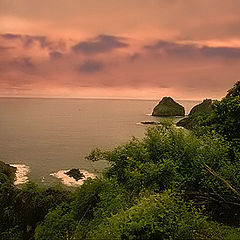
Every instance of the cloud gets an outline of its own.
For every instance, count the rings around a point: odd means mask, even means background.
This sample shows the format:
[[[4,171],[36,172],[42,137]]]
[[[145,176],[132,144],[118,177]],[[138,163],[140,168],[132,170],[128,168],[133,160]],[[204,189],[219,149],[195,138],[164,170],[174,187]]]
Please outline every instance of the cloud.
[[[83,73],[87,73],[90,74],[102,71],[104,68],[104,64],[102,62],[94,60],[88,60],[85,62],[77,68],[78,71]]]
[[[236,58],[240,58],[240,48],[228,47],[202,47],[201,49],[201,53],[205,55],[207,57],[222,57],[231,59]]]
[[[8,70],[11,71],[16,71],[16,70],[21,72],[24,73],[32,75],[33,73],[33,75],[37,74],[37,67],[32,58],[28,57],[20,57],[12,59],[10,61],[6,63],[8,66]]]
[[[124,48],[129,46],[128,44],[123,42],[122,39],[124,39],[119,37],[108,35],[100,35],[95,38],[95,39],[87,41],[84,41],[80,42],[72,47],[72,49],[75,53],[92,54],[107,52],[111,51],[111,50],[120,48]]]
[[[1,38],[7,40],[18,40],[22,42],[24,47],[30,47],[37,43],[41,49],[48,49],[52,50],[56,49],[63,48],[64,43],[61,41],[60,40],[56,42],[51,40],[47,37],[45,36],[31,35],[13,34],[9,33],[5,33],[0,35]]]
[[[22,89],[31,88],[25,94],[36,94],[51,95],[59,93],[63,91],[63,96],[82,96],[83,92],[87,96],[94,96],[94,89],[104,89],[105,93],[113,94],[114,89],[118,89],[120,95],[127,89],[141,95],[158,98],[164,94],[179,98],[193,98],[222,96],[225,89],[229,88],[234,81],[239,78],[240,49],[236,47],[228,47],[223,45],[222,47],[210,46],[202,44],[190,44],[186,42],[163,40],[156,39],[152,43],[140,42],[136,39],[127,39],[132,46],[128,48],[128,44],[123,46],[118,44],[105,44],[108,42],[112,43],[116,37],[105,35],[98,36],[90,41],[86,39],[80,43],[91,43],[90,46],[91,51],[84,54],[75,54],[72,48],[73,39],[65,40],[67,48],[63,50],[59,49],[49,49],[43,41],[43,45],[39,42],[41,38],[37,38],[32,35],[30,42],[26,44],[22,39],[29,35],[6,34],[4,39],[0,36],[0,45],[3,49],[0,55],[0,94],[10,94],[14,95],[17,90],[13,88],[12,93],[10,87],[17,87],[19,92]],[[119,48],[126,47],[128,51],[113,51]],[[117,42],[125,43],[123,38],[117,38]],[[226,59],[231,60],[228,65]],[[40,47],[35,47],[37,42]],[[147,89],[152,89],[149,94]],[[108,54],[96,54],[104,52]],[[22,94],[26,90],[22,90]]]
[[[7,39],[11,40],[14,39],[22,39],[22,35],[18,34],[14,34],[6,33],[5,34],[1,34],[1,37]]]
[[[36,42],[38,42],[42,48],[47,48],[51,47],[53,43],[44,36],[24,36],[23,38],[25,46],[27,47],[30,46]]]
[[[166,53],[169,55],[184,57],[188,56],[186,57],[192,56],[197,54],[199,49],[198,46],[191,44],[181,44],[173,42],[166,41],[160,40],[161,41],[157,41],[155,44],[151,45],[146,45],[144,48],[151,51],[153,53],[158,53],[162,54]]]
[[[24,69],[26,68],[29,69],[34,69],[35,67],[35,66],[31,58],[25,57],[21,58],[20,58],[14,62],[16,63],[16,64]]]
[[[64,54],[58,51],[53,51],[49,52],[49,54],[50,58],[55,59],[60,59],[63,55]]]
[[[164,55],[165,54],[171,56],[183,58],[188,57],[196,57],[215,58],[230,59],[240,58],[240,48],[236,47],[218,47],[206,46],[202,46],[195,44],[188,44],[165,41],[160,40],[155,43],[151,45],[146,45],[145,44],[144,49],[149,51],[154,54]]]
[[[140,53],[133,53],[135,54],[130,54],[132,55],[128,56],[128,58],[130,62],[134,62],[139,59],[140,59],[141,55]]]
[[[14,49],[14,47],[1,46],[0,44],[0,52],[4,52],[10,50],[10,49]]]

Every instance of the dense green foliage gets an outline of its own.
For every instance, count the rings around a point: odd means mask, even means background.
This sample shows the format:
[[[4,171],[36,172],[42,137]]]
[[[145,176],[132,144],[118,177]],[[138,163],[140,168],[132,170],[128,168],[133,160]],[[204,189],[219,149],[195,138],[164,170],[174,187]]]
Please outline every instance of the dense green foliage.
[[[12,180],[8,178],[5,174],[0,174],[0,239],[32,239],[36,227],[38,223],[42,221],[50,209],[54,208],[61,203],[70,200],[70,197],[68,192],[59,187],[54,187],[46,189],[39,188],[38,186],[32,183],[28,183],[20,189],[13,186]]]
[[[192,239],[201,240],[205,239],[224,240],[240,239],[240,154],[238,141],[240,132],[239,115],[239,83],[237,83],[224,99],[213,104],[212,111],[196,123],[194,131],[190,132],[177,128],[168,122],[164,122],[147,130],[144,138],[140,140],[135,138],[111,151],[93,150],[86,158],[92,161],[107,160],[111,166],[100,176],[92,180],[88,180],[79,188],[69,191],[57,187],[47,188],[41,188],[31,182],[17,189],[13,184],[13,179],[4,171],[0,173],[0,239],[14,239],[61,240],[72,239],[79,240],[138,239]]]
[[[195,235],[194,231],[200,230],[202,223],[205,219],[201,215],[193,206],[188,206],[180,199],[166,192],[142,198],[131,207],[125,211],[122,211],[106,219],[93,231],[89,234],[88,239],[99,239],[103,240],[112,239],[186,239],[192,239]]]
[[[220,101],[216,101],[213,105],[213,112],[206,120],[203,124],[204,126],[216,131],[217,132],[223,136],[229,141],[238,140],[240,139],[240,130],[239,132],[240,126],[240,95],[239,91],[240,87],[240,82],[237,82],[232,89],[228,92],[227,96]]]

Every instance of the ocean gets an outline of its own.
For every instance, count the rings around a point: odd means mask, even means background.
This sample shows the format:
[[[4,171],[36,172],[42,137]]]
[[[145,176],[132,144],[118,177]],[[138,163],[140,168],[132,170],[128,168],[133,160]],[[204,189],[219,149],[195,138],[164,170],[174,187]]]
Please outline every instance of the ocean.
[[[157,117],[150,116],[153,108],[158,102],[153,100],[128,100],[94,99],[63,99],[31,98],[0,98],[0,160],[10,164],[14,164],[22,167],[23,175],[27,172],[27,178],[41,184],[47,185],[59,182],[59,179],[50,174],[56,173],[62,170],[73,168],[79,168],[90,173],[96,174],[100,172],[107,166],[106,162],[102,161],[94,163],[88,161],[84,158],[91,150],[97,147],[104,149],[111,149],[118,145],[127,142],[133,135],[141,139],[144,135],[147,125],[136,124],[142,121],[157,121]],[[187,114],[193,106],[199,103],[198,101],[183,101],[177,101],[184,106]]]

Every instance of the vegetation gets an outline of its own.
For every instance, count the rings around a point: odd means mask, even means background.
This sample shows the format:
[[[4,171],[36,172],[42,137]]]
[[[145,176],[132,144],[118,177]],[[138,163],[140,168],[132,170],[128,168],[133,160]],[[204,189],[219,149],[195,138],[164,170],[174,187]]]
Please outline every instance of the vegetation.
[[[233,88],[229,90],[227,95],[221,101],[217,101],[214,103],[212,108],[213,110],[212,114],[210,114],[206,117],[205,121],[201,124],[198,124],[201,126],[207,128],[207,130],[215,131],[220,134],[226,139],[229,141],[239,141],[240,137],[240,130],[239,132],[240,126],[240,81],[238,81],[234,86]]]
[[[93,150],[86,158],[92,161],[107,160],[111,166],[99,177],[93,180],[89,179],[80,187],[73,191],[67,191],[58,187],[41,188],[32,183],[25,184],[22,188],[14,188],[13,181],[5,172],[0,172],[0,239],[15,239],[60,240],[73,239],[77,240],[94,239],[104,240],[117,239],[182,239],[210,240],[240,239],[240,147],[239,88],[240,83],[237,83],[222,100],[214,103],[210,112],[197,120],[192,132],[179,129],[167,122],[149,128],[146,132],[145,137],[141,140],[134,138],[125,144],[117,147],[111,151]]]
[[[200,114],[195,117],[191,128],[197,135],[202,134],[209,133],[217,133],[224,137],[227,141],[231,143],[236,142],[235,146],[239,146],[240,133],[239,128],[240,130],[240,81],[238,81],[228,92],[226,96],[220,101],[214,101],[211,106],[211,110],[204,114]]]
[[[36,227],[38,223],[42,221],[51,208],[52,209],[56,207],[63,202],[70,201],[70,196],[68,192],[59,187],[53,187],[46,189],[39,188],[36,184],[32,183],[26,183],[21,189],[14,187],[12,180],[8,178],[5,174],[0,173],[0,239],[33,239],[34,232]]]

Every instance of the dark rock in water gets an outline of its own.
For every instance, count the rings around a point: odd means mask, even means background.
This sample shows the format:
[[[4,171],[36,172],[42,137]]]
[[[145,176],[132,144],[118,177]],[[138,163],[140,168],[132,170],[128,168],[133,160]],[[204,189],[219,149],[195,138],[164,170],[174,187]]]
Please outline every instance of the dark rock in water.
[[[141,124],[148,125],[156,125],[161,124],[159,122],[151,121],[141,121]]]
[[[211,99],[205,99],[203,102],[193,107],[190,112],[188,117],[185,118],[179,121],[176,125],[179,126],[183,127],[187,129],[193,129],[193,128],[196,124],[198,117],[202,115],[206,115],[210,114],[212,110],[211,105],[212,107],[213,100]]]
[[[154,107],[152,114],[152,116],[159,116],[163,117],[174,116],[185,116],[185,111],[184,107],[179,104],[176,102],[170,97],[163,97],[163,98],[159,103],[158,105]]]
[[[8,164],[3,163],[5,162],[0,161],[0,173],[5,174],[9,179],[14,180],[17,168],[13,167]]]
[[[79,169],[74,168],[72,169],[67,172],[65,172],[65,174],[71,177],[72,177],[77,181],[83,178],[84,177],[83,173],[81,173]]]

